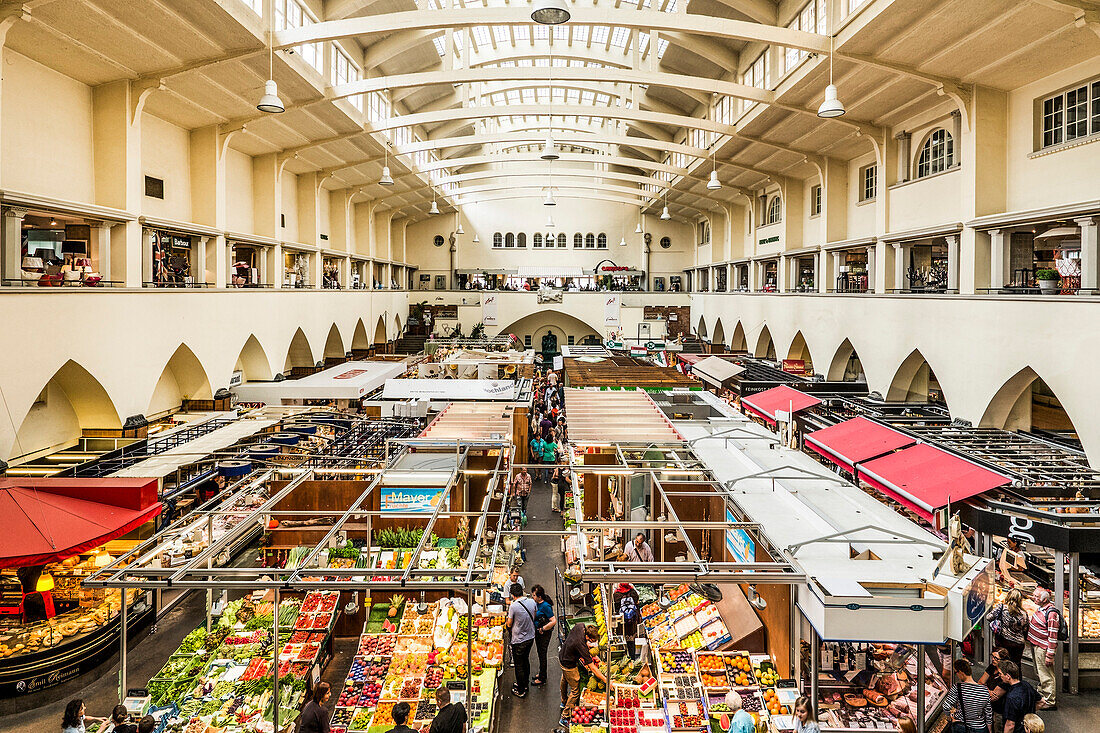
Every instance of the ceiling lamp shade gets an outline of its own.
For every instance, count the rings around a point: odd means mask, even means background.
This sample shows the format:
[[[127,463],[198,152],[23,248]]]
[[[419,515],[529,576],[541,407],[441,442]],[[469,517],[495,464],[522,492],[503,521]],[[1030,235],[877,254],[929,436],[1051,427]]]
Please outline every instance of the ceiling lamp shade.
[[[660,216],[660,220],[667,221],[671,219],[671,217],[667,206],[666,204],[663,208],[662,214]]]
[[[461,235],[465,233],[461,223],[461,221],[459,221],[456,231],[456,235],[457,234]]]
[[[556,226],[555,225],[551,215],[548,215],[548,217],[547,222],[545,226],[548,228],[552,228]]]
[[[556,160],[560,157],[556,150],[552,136],[548,135],[545,140],[543,148],[539,157],[543,160]]]
[[[719,190],[723,187],[718,177],[716,170],[712,170],[709,180],[706,186],[707,190]]]
[[[428,213],[432,215],[437,215],[441,213],[438,207],[436,200],[433,199],[431,207]]]
[[[556,206],[556,202],[553,197],[551,188],[547,193],[546,199],[544,201],[544,206]]]
[[[535,0],[533,9],[531,15],[532,20],[539,24],[550,25],[557,25],[568,21],[571,16],[564,0]]]
[[[472,243],[477,244],[480,242],[479,237],[476,231],[475,230],[475,234],[473,238]]]
[[[624,237],[622,237],[618,245],[624,247],[628,245]]]
[[[394,185],[394,181],[392,177],[390,167],[387,165],[383,167],[381,176],[378,183],[383,186],[390,186]]]
[[[643,232],[640,220],[636,225],[635,234],[642,234]]]
[[[275,114],[285,112],[285,107],[278,95],[277,83],[272,79],[268,79],[265,83],[264,88],[264,92],[257,105],[257,109],[262,112]]]
[[[839,117],[845,114],[845,108],[838,98],[838,94],[836,86],[830,83],[825,90],[825,98],[819,108],[817,113],[820,118],[832,118]]]

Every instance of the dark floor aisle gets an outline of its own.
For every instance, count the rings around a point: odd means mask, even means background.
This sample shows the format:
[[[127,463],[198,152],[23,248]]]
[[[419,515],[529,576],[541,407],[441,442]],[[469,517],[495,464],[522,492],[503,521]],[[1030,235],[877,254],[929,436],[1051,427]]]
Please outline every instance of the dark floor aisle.
[[[513,669],[507,669],[501,680],[502,693],[497,730],[501,732],[520,732],[551,731],[556,727],[560,714],[560,687],[561,671],[557,661],[557,639],[551,641],[548,651],[548,678],[546,686],[531,686],[527,697],[521,700],[511,695],[511,687],[514,680]],[[541,584],[550,594],[554,593],[555,570],[563,568],[560,538],[548,536],[533,536],[524,539],[528,559],[520,571],[526,585]],[[548,483],[535,482],[528,507],[528,530],[561,530],[562,524],[559,515],[550,510],[551,487]],[[532,648],[531,655],[532,674],[538,667],[537,652]]]

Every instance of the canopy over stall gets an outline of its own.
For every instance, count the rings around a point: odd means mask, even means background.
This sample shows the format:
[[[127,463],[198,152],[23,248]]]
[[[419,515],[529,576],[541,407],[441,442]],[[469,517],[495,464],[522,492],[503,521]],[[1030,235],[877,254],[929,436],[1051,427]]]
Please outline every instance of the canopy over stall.
[[[513,418],[514,406],[483,402],[474,402],[458,405],[452,404],[447,406],[427,427],[419,437],[435,440],[511,440],[513,433]]]
[[[382,386],[386,380],[398,377],[405,372],[407,363],[403,360],[398,362],[384,361],[358,361],[348,362],[299,379],[274,382],[248,382],[232,388],[239,401],[279,404],[297,400],[357,400]]]
[[[565,395],[570,441],[577,444],[608,443],[623,441],[678,441],[682,439],[663,412],[648,394],[641,390],[619,391],[607,391],[567,389]]]
[[[821,403],[821,400],[784,385],[780,385],[756,394],[742,398],[742,405],[763,419],[768,425],[775,425],[778,419],[777,413],[782,412],[793,414]]]
[[[729,360],[714,356],[710,356],[692,364],[692,373],[703,381],[719,389],[727,387],[735,377],[745,371],[744,367],[739,366]]]
[[[512,401],[516,399],[521,387],[520,382],[512,380],[461,379],[391,379],[386,381],[382,393],[382,400],[400,400],[415,399],[439,401]]]
[[[156,479],[116,479],[25,478],[21,479],[0,479],[0,515],[5,517],[5,528],[0,537],[0,568],[22,567],[57,562],[102,545],[127,533],[157,516],[163,507],[157,500],[158,483]]]
[[[1010,482],[1009,478],[928,444],[919,444],[858,466],[858,478],[909,507],[926,519],[930,519],[935,511],[953,502],[959,502]]]
[[[863,417],[857,417],[805,435],[806,446],[849,472],[853,472],[856,465],[912,445],[916,442],[914,438]]]

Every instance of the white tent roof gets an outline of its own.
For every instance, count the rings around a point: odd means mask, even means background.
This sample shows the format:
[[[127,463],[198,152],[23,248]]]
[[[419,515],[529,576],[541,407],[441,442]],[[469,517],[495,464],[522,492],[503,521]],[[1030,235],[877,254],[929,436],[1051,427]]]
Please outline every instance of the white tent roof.
[[[231,389],[241,401],[254,401],[275,404],[284,399],[359,399],[378,388],[387,380],[401,375],[406,369],[405,361],[352,361],[333,367],[300,379],[277,382],[248,382]]]
[[[692,367],[693,374],[715,386],[720,387],[729,379],[745,371],[744,367],[735,364],[728,360],[714,356],[710,356],[695,363]]]
[[[382,399],[391,400],[419,399],[438,400],[461,400],[510,401],[515,399],[518,392],[519,383],[511,380],[445,379],[390,379],[384,385]]]

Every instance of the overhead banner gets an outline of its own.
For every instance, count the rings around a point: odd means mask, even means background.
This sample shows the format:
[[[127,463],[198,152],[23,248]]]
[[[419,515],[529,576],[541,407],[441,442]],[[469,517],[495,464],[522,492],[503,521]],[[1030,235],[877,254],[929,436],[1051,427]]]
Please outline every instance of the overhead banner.
[[[380,509],[382,513],[410,512],[427,513],[434,512],[436,506],[443,497],[443,490],[436,487],[413,488],[403,487],[383,487],[380,494]]]
[[[734,562],[747,563],[756,563],[755,552],[755,543],[747,531],[743,529],[726,529],[726,547]],[[739,521],[727,507],[726,512],[726,521],[731,523]]]
[[[620,296],[616,294],[607,296],[605,301],[604,324],[607,327],[618,328],[620,324]]]
[[[484,326],[498,326],[498,302],[495,295],[487,294],[483,296],[482,305],[483,311],[482,318]]]

